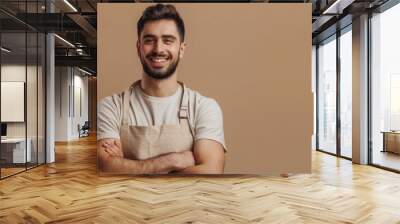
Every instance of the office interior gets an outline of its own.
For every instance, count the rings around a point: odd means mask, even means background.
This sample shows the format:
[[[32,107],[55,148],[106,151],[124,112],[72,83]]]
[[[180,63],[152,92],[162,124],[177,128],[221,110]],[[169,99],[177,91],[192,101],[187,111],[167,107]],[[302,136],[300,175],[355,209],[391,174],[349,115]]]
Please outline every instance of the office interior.
[[[312,4],[312,58],[312,91],[314,98],[314,132],[312,137],[313,172],[320,174],[312,180],[322,183],[320,188],[329,189],[334,186],[347,192],[352,186],[370,184],[361,194],[368,195],[363,198],[382,198],[379,191],[387,184],[386,191],[393,195],[399,195],[400,151],[400,59],[400,31],[398,27],[400,20],[400,3],[396,0],[272,0],[266,1],[256,0],[252,1],[230,1],[235,2],[261,4],[267,2],[271,4],[287,3]],[[1,0],[0,5],[0,40],[1,52],[0,61],[1,101],[0,192],[12,183],[20,178],[27,180],[45,172],[43,180],[57,174],[57,162],[63,163],[60,170],[76,169],[77,163],[88,160],[83,153],[92,148],[90,158],[95,158],[96,112],[96,37],[96,13],[97,3],[140,2],[136,1],[64,0]],[[369,220],[366,214],[340,214],[336,212],[322,220],[336,222],[353,222]],[[385,198],[387,203],[393,203],[392,207],[379,208],[383,223],[395,223],[400,220],[399,213],[393,212],[399,204]],[[96,163],[82,165],[82,169],[94,172]],[[372,175],[384,175],[378,181],[381,187],[368,177]],[[301,176],[301,181],[311,181],[307,176]],[[330,175],[328,179],[322,178],[324,172]],[[365,178],[362,184],[353,182]],[[86,177],[83,170],[82,184]],[[102,183],[96,179],[93,185]],[[7,212],[7,206],[0,210]],[[340,186],[343,180],[349,181]],[[329,178],[338,178],[330,182]],[[61,196],[54,196],[61,200]]]

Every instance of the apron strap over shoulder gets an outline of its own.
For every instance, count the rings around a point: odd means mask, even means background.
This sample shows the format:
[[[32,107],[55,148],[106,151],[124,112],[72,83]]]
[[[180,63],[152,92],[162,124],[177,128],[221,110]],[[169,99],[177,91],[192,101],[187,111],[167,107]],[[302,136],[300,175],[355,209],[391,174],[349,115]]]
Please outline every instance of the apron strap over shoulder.
[[[180,106],[178,114],[178,119],[179,117],[180,122],[189,118],[189,99],[187,91],[183,83],[179,82],[182,88],[182,93]]]
[[[183,83],[179,82],[181,84],[182,88],[182,92],[181,103],[178,113],[179,122],[185,122],[185,120],[188,124],[192,135],[194,138],[194,129],[190,121],[190,117],[189,100],[189,94],[186,88]]]
[[[125,90],[123,94],[123,99],[122,116],[122,123],[123,125],[128,124],[129,110],[129,104],[130,92],[130,88],[126,90]]]
[[[189,95],[187,90],[183,83],[179,82],[179,83],[182,87],[182,91],[181,102],[180,107],[178,113],[179,122],[188,122],[189,127],[192,135],[194,138],[194,129],[190,120],[189,99]],[[128,125],[129,123],[129,114],[130,106],[129,104],[131,96],[132,89],[137,85],[140,84],[140,80],[139,80],[134,83],[127,89],[124,91],[122,97],[123,97],[122,114],[122,125]]]
[[[129,111],[130,107],[129,103],[132,89],[138,84],[140,83],[140,80],[139,80],[135,82],[130,86],[130,87],[123,92],[123,96],[122,115],[122,123],[123,125],[128,124],[129,120]]]

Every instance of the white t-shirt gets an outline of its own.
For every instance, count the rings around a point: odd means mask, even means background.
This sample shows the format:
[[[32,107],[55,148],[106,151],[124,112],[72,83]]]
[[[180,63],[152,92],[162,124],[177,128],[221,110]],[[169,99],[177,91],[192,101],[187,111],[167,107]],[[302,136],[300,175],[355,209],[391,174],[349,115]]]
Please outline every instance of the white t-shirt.
[[[173,95],[165,97],[156,97],[145,94],[138,84],[132,90],[130,98],[128,118],[129,125],[141,126],[145,126],[169,124],[179,124],[178,111],[180,107],[182,91],[184,91],[180,85],[178,89]],[[194,140],[205,139],[210,139],[219,142],[226,149],[223,126],[223,116],[221,108],[215,100],[201,95],[197,92],[186,87],[187,93],[189,97],[189,108],[190,118],[189,122],[194,129]],[[101,100],[98,105],[97,130],[97,139],[112,138],[120,139],[120,128],[122,120],[122,93],[109,96]]]

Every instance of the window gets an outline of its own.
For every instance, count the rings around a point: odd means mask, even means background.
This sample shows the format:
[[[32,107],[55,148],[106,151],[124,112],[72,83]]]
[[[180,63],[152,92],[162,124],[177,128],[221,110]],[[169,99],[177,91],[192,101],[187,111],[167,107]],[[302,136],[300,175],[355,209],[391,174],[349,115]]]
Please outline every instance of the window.
[[[397,26],[400,20],[400,3],[381,13],[374,14],[371,20],[371,97],[370,101],[371,107],[370,115],[371,117],[371,133],[372,147],[370,157],[373,164],[397,170],[400,170],[400,133],[394,131],[400,131],[400,65],[399,61],[400,55],[400,31]]]
[[[332,153],[336,153],[336,36],[333,36],[318,46],[318,52],[318,119],[318,149]]]
[[[352,158],[352,37],[351,26],[349,26],[343,30],[340,39],[340,123],[340,144],[341,142],[340,150],[340,154],[345,157]]]

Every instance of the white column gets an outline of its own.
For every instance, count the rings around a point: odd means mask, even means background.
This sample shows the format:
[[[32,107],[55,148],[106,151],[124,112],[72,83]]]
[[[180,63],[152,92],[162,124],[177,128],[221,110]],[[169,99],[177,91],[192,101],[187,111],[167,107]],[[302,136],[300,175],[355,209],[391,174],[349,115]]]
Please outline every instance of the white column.
[[[47,114],[46,121],[46,142],[47,146],[46,151],[46,163],[51,163],[55,161],[55,147],[54,143],[55,123],[55,74],[54,70],[55,66],[55,57],[54,50],[55,46],[54,41],[54,34],[47,34],[46,39],[46,59],[47,63],[46,72],[47,73],[46,80],[47,89],[46,90],[46,116]]]
[[[55,146],[54,142],[55,126],[55,65],[55,47],[54,34],[50,33],[46,35],[46,163],[50,163],[55,162]],[[50,1],[46,1],[47,12],[54,12],[54,5]]]

